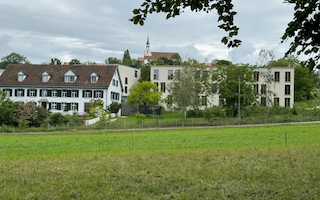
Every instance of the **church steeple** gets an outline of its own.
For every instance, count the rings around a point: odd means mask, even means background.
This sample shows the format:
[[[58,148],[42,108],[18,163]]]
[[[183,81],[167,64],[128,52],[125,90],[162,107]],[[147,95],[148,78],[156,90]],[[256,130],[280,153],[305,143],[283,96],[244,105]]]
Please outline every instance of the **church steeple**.
[[[149,35],[147,38],[146,46],[146,50],[144,52],[144,56],[152,56],[150,49]]]

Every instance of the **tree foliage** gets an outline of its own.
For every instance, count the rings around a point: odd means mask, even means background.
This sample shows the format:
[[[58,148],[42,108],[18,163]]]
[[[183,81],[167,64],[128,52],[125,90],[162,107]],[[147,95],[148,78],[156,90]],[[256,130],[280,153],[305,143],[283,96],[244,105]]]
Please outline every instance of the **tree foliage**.
[[[38,116],[37,111],[37,107],[35,103],[31,101],[24,103],[26,102],[18,101],[20,102],[16,102],[17,106],[16,115],[16,120],[18,121],[22,118],[29,121],[28,124],[32,121],[34,121],[36,120]]]
[[[232,39],[232,37],[238,34],[239,28],[233,24],[235,14],[237,13],[233,9],[232,0],[225,1],[223,0],[200,0],[196,1],[182,0],[144,0],[140,8],[133,10],[134,17],[130,19],[134,24],[138,24],[143,25],[148,13],[151,14],[155,12],[163,12],[167,14],[166,19],[180,15],[186,7],[190,7],[191,11],[203,11],[208,13],[213,10],[216,10],[219,17],[217,22],[222,22],[218,27],[224,30],[229,34],[220,41],[229,47],[236,47],[240,45],[241,41],[237,39]]]
[[[27,57],[21,55],[13,52],[9,55],[1,58],[0,67],[0,69],[4,69],[10,64],[30,64],[30,62],[27,58]]]
[[[94,118],[97,117],[104,117],[106,113],[105,112],[103,108],[104,104],[102,100],[100,99],[91,99],[88,104],[85,105],[86,112],[90,114],[88,115]]]
[[[310,71],[316,69],[314,68],[319,68],[320,50],[320,0],[310,0],[306,1],[302,0],[285,0],[285,3],[294,4],[295,8],[294,19],[289,23],[287,28],[284,34],[281,39],[282,43],[286,41],[290,38],[294,38],[290,45],[290,47],[286,54],[287,55],[296,53],[298,55],[303,54],[313,56],[305,63],[308,67]]]
[[[108,111],[110,111],[112,113],[118,113],[122,106],[122,104],[114,101],[108,106]]]
[[[307,100],[312,99],[313,97],[311,94],[312,89],[315,87],[315,79],[316,77],[313,71],[310,71],[308,68],[301,65],[295,68],[294,87],[294,98],[295,102]]]
[[[221,66],[217,65],[219,75],[217,79],[220,97],[226,99],[226,105],[230,112],[227,114],[236,116],[238,108],[239,80],[240,76],[240,108],[250,105],[256,100],[256,94],[253,89],[254,78],[253,80],[254,67],[247,65],[242,64],[234,65],[233,64],[228,66]]]
[[[4,124],[7,125],[13,125],[14,121],[14,120],[16,109],[15,103],[8,98],[6,96],[6,92],[0,90],[0,125]]]
[[[150,79],[150,73],[151,67],[150,63],[143,65],[141,69],[141,76],[139,80],[139,82],[148,81],[149,83]]]
[[[105,64],[120,64],[123,62],[121,60],[115,57],[110,57],[105,60]]]
[[[49,65],[62,65],[61,59],[60,61],[58,58],[57,58],[51,58]]]
[[[77,59],[72,59],[69,63],[69,65],[79,65],[82,63]]]
[[[161,99],[161,92],[158,91],[158,87],[154,84],[148,81],[143,81],[134,86],[130,89],[130,94],[127,98],[127,102],[129,105],[140,104],[138,105],[151,106],[156,106]]]
[[[233,5],[232,0],[224,1],[226,0],[199,0],[195,1],[185,0],[144,0],[140,8],[134,9],[133,12],[134,16],[130,20],[135,24],[139,24],[143,26],[148,14],[163,12],[167,14],[166,18],[168,19],[179,15],[187,8],[197,12],[203,11],[208,13],[213,10],[216,10],[218,15],[218,22],[223,22],[218,27],[226,31],[228,36],[223,37],[222,42],[229,47],[238,47],[241,43],[240,39],[231,39],[238,34],[239,28],[234,25],[234,17],[236,13],[233,9]],[[320,30],[320,0],[285,0],[284,3],[295,5],[294,12],[294,17],[292,21],[288,23],[286,30],[281,39],[281,44],[291,38],[295,39],[291,42],[289,50],[286,53],[286,55],[297,53],[298,55],[303,53],[312,57],[305,63],[311,71],[315,68],[320,66],[319,60],[320,58],[320,38],[319,34]]]
[[[137,59],[133,59],[131,60],[132,62],[131,67],[135,68],[140,69],[142,68],[142,64],[141,61],[140,61]]]
[[[132,66],[132,62],[128,48],[125,52],[124,50],[123,61],[122,59],[122,64],[128,66]]]

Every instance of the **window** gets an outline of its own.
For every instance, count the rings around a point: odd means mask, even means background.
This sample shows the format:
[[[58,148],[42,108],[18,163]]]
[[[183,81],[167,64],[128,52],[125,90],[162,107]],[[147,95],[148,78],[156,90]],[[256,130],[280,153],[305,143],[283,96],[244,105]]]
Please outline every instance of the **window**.
[[[166,91],[165,84],[163,81],[161,84],[161,92],[165,92]]]
[[[172,80],[173,78],[173,70],[168,70],[168,80]]]
[[[57,97],[57,90],[52,90],[52,97]]]
[[[128,79],[129,78],[125,77],[125,84],[128,84]]]
[[[212,91],[213,93],[217,93],[217,83],[213,83],[215,84],[212,84]]]
[[[212,72],[212,79],[213,81],[217,80],[218,76],[218,70],[217,72],[216,70]]]
[[[286,95],[290,95],[290,85],[285,85],[285,93]]]
[[[135,77],[137,77],[137,70],[135,70]]]
[[[259,93],[259,84],[255,84],[254,86],[254,90],[258,93]]]
[[[276,97],[274,99],[274,106],[279,106],[279,99],[280,98]]]
[[[43,73],[42,74],[42,81],[44,82],[48,82],[48,80],[49,80],[51,76],[46,72],[45,72]]]
[[[159,70],[154,70],[154,80],[159,80]]]
[[[280,72],[275,72],[274,77],[275,82],[279,82],[280,80]]]
[[[98,79],[98,78],[97,74],[93,72],[90,76],[91,77],[90,80],[91,78],[91,83],[96,83]]]
[[[114,100],[119,100],[119,93],[111,92],[111,99]]]
[[[65,82],[69,82],[70,83],[75,82],[75,76],[65,76]]]
[[[159,87],[159,86],[158,82],[154,82],[154,83],[157,87],[158,89]]]
[[[261,106],[266,106],[266,97],[261,97]]]
[[[40,96],[43,97],[47,97],[47,90],[46,89],[42,89],[41,91],[40,89]]]
[[[61,103],[61,109],[62,111],[66,111],[67,109],[66,103]]]
[[[201,72],[200,71],[196,71],[195,74],[195,78],[199,79],[200,78],[201,78],[200,74],[201,76]]]
[[[20,73],[19,71],[17,75],[18,77],[18,81],[21,82],[26,78],[26,74],[25,76],[20,70]]]
[[[78,103],[72,103],[71,106],[71,110],[75,111],[76,110],[78,109]]]
[[[113,79],[112,81],[112,85],[115,86],[115,80]]]
[[[125,93],[127,93],[127,86],[125,86]]]
[[[180,70],[175,70],[175,74],[178,75],[180,75]]]
[[[95,98],[102,98],[102,92],[104,91],[99,90],[97,91],[95,91]]]
[[[62,90],[61,97],[67,97],[67,90]]]
[[[23,97],[24,95],[24,89],[16,89],[15,92],[15,96],[19,97]]]
[[[261,94],[266,94],[266,86],[267,85],[263,84],[261,86]]]
[[[116,82],[116,87],[118,87],[118,79]]]
[[[52,110],[56,110],[57,108],[57,103],[51,103],[51,108]]]
[[[254,72],[254,79],[255,81],[259,81],[259,72]]]
[[[203,106],[207,105],[207,97],[206,96],[202,96],[201,101],[201,102]]]
[[[4,92],[6,92],[6,97],[11,97],[12,95],[12,89],[3,89]]]
[[[27,92],[27,96],[32,97],[38,96],[37,95],[37,93],[35,89],[28,89]]]
[[[91,98],[91,91],[86,91],[85,94],[85,98]]]
[[[290,72],[285,72],[285,80],[286,82],[290,82],[291,77],[290,76]]]
[[[290,98],[285,98],[285,107],[290,107]]]
[[[71,93],[71,97],[78,97],[78,90],[72,90]]]

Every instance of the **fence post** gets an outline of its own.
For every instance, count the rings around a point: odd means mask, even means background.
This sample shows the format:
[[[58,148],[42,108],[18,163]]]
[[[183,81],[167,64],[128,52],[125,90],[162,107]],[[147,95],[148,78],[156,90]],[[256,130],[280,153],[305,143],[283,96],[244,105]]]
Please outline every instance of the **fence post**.
[[[299,120],[299,114],[298,116],[298,122]]]
[[[192,119],[192,123],[191,123],[193,127],[193,117]]]
[[[317,122],[318,120],[318,113],[317,115]]]
[[[265,117],[265,125],[266,123],[266,115]]]
[[[177,126],[177,118],[176,120],[176,128]]]
[[[228,119],[227,121],[227,127],[228,125]]]
[[[278,122],[278,116],[276,118],[277,120],[277,124]]]
[[[142,121],[142,129],[143,127],[143,119]]]
[[[47,125],[47,131],[49,131],[49,122]]]
[[[182,121],[182,127],[184,127],[184,121]]]
[[[160,118],[159,120],[159,129],[160,127]]]
[[[252,124],[254,124],[254,116],[252,116]]]
[[[308,123],[309,121],[309,114],[308,116]]]
[[[124,119],[124,130],[126,127],[126,121]]]
[[[108,122],[106,120],[106,130],[107,128],[107,124]]]
[[[69,122],[67,122],[67,131],[69,131]]]
[[[13,127],[13,134],[14,132],[14,125]]]

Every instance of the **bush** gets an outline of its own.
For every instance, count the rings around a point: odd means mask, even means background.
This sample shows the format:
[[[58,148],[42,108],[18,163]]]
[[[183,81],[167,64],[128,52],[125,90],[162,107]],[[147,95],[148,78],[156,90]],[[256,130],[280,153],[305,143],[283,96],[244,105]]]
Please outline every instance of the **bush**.
[[[143,114],[140,114],[139,111],[136,115],[137,122],[140,123],[147,117]]]
[[[213,115],[212,113],[212,109],[208,108],[206,108],[203,112],[204,118],[209,119],[211,119]]]
[[[68,117],[63,115],[60,113],[55,113],[51,115],[49,119],[49,123],[54,126],[63,124],[69,121]]]

